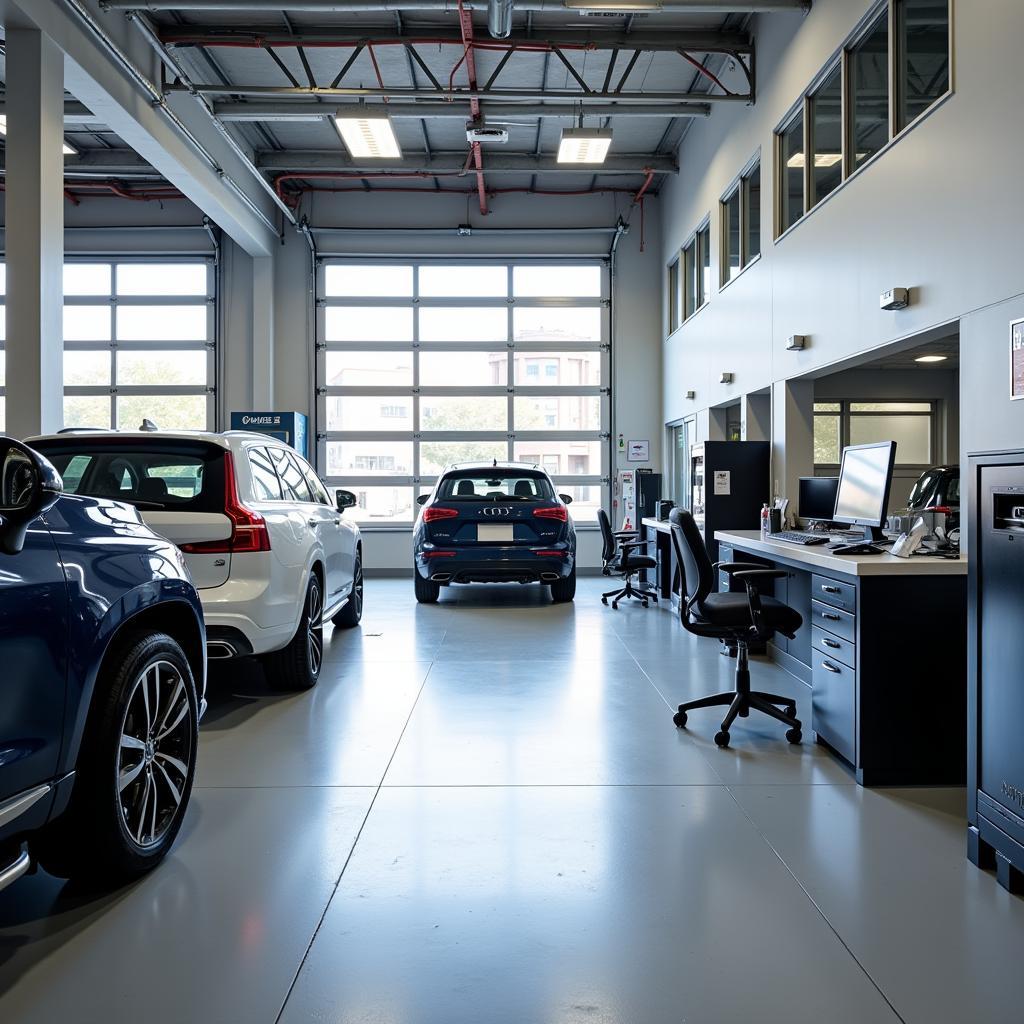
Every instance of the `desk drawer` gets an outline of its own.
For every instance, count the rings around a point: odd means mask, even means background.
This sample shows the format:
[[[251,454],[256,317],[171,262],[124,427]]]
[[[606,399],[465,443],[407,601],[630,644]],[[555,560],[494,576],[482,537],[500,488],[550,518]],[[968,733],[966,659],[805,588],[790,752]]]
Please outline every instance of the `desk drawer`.
[[[823,656],[814,650],[813,654],[812,697],[812,725],[816,733],[852,764],[856,763],[855,671],[836,659]]]
[[[856,648],[854,642],[828,632],[815,625],[812,629],[812,653],[814,657],[819,658],[823,656],[830,660],[835,660],[851,668],[856,667],[855,656]]]
[[[851,613],[856,613],[856,587],[854,583],[845,582],[815,574],[812,578],[812,598],[845,610]]]
[[[825,604],[813,598],[811,604],[811,614],[812,624],[848,640],[855,641],[855,615],[830,605]]]

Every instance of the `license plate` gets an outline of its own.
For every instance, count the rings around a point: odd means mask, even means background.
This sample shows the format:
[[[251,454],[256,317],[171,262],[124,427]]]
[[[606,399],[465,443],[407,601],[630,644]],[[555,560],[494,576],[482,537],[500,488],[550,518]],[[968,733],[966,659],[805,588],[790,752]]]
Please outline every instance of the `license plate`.
[[[477,541],[483,543],[510,543],[514,541],[514,525],[500,525],[480,524],[477,528]]]

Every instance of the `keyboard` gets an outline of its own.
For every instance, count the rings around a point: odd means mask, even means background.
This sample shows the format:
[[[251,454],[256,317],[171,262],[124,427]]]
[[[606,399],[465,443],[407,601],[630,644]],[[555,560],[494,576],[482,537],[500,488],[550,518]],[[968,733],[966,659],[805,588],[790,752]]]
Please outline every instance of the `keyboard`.
[[[823,544],[828,542],[830,538],[828,534],[811,532],[795,531],[784,531],[768,535],[769,539],[782,541],[795,544],[804,545],[808,545]]]

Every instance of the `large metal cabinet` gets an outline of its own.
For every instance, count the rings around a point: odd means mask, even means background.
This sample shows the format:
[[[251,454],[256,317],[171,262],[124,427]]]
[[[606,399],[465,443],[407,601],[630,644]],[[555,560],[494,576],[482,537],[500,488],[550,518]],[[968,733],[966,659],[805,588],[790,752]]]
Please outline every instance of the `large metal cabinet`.
[[[968,857],[979,866],[995,868],[1000,883],[1010,890],[1024,893],[1024,451],[972,454],[969,458],[969,570],[968,819]]]

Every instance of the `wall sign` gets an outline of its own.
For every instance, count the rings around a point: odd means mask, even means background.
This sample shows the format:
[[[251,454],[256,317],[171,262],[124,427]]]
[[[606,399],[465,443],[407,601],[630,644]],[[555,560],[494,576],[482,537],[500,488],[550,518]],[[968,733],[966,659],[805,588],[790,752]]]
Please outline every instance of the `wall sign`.
[[[1024,398],[1024,318],[1010,322],[1010,397],[1014,400]]]
[[[644,462],[649,460],[649,440],[632,440],[628,441],[627,458],[628,462]]]
[[[713,478],[713,482],[714,494],[718,496],[731,496],[731,471],[714,471]]]

